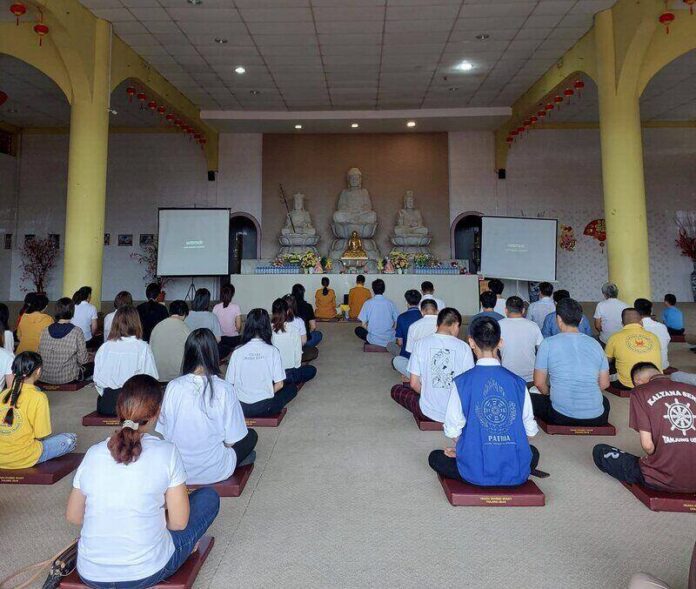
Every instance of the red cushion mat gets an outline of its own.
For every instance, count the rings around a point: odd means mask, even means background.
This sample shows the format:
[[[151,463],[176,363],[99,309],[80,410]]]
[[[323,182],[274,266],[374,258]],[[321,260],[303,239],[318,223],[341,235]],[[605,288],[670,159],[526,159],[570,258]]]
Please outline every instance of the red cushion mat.
[[[685,512],[696,513],[696,493],[692,494],[686,493],[671,493],[650,488],[644,485],[622,483],[625,487],[650,509],[654,511],[679,512]]]
[[[530,506],[545,506],[545,496],[535,483],[529,480],[519,487],[511,488],[492,487],[488,488],[478,487],[451,479],[446,479],[438,475],[441,484],[450,503],[455,506],[513,507]]]
[[[239,497],[242,493],[254,468],[254,464],[250,464],[243,466],[238,466],[231,477],[218,483],[207,485],[187,485],[188,490],[194,490],[203,487],[211,487],[215,489],[220,497]]]
[[[9,469],[0,469],[0,484],[52,485],[74,471],[78,466],[85,455],[81,453],[71,453],[34,466],[30,468],[13,470]]]
[[[542,430],[551,435],[579,435],[602,436],[616,436],[616,428],[610,424],[603,426],[583,426],[579,425],[569,426],[565,426],[549,424],[536,417],[536,422]]]
[[[245,418],[245,420],[247,427],[278,427],[281,422],[285,416],[287,412],[287,408],[283,408],[279,414],[271,416],[265,417],[251,417]]]

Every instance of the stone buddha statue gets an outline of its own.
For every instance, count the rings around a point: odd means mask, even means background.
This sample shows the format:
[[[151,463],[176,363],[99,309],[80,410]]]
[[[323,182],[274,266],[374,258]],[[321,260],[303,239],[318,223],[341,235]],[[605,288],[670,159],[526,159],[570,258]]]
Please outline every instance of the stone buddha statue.
[[[370,195],[367,189],[362,188],[362,174],[358,168],[351,168],[347,173],[348,188],[344,189],[339,196],[338,206],[333,216],[334,223],[339,224],[374,224],[378,221],[376,214],[373,210]]]
[[[412,190],[408,190],[405,194],[404,199],[404,207],[399,211],[397,224],[394,229],[395,236],[424,236],[428,235],[428,228],[423,225],[423,219],[420,210],[414,207],[414,194]]]
[[[293,210],[288,213],[286,218],[286,222],[284,226],[281,230],[281,235],[286,236],[298,235],[305,236],[312,236],[316,235],[316,230],[313,226],[309,212],[304,209],[304,203],[305,195],[301,193],[297,193],[293,195]]]

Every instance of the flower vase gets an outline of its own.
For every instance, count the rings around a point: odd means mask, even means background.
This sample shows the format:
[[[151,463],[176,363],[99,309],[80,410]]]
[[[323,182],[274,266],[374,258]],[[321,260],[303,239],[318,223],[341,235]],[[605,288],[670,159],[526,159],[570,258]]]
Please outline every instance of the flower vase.
[[[690,281],[692,293],[692,296],[695,303],[696,301],[696,260],[693,260],[694,269],[690,276]]]

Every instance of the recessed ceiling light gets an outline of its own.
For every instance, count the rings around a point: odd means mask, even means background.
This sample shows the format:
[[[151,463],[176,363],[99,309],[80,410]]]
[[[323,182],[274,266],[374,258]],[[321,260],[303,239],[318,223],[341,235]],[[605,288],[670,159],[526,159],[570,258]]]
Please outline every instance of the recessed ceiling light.
[[[457,87],[451,87],[447,89],[451,92],[459,91],[458,90],[459,88]]]
[[[416,126],[416,122],[414,121],[408,121],[407,123],[407,127],[412,128]]]
[[[351,126],[353,128],[358,128],[359,126],[359,124],[357,123],[352,123]]]
[[[188,3],[192,5],[201,5],[203,1],[204,0],[188,0]]]
[[[462,61],[455,66],[455,70],[456,69],[460,71],[469,71],[473,69],[473,65],[468,61]]]
[[[260,94],[260,91],[258,90],[250,90],[249,93],[254,96],[256,96]]]
[[[245,67],[241,66],[237,66],[234,71],[238,74],[244,74],[246,71]]]
[[[474,37],[478,40],[485,40],[489,39],[490,35],[486,33],[480,33],[482,34],[478,34]]]
[[[214,41],[218,44],[227,44],[228,42],[229,41],[225,38],[215,38]]]
[[[295,127],[295,129],[302,129],[302,125],[300,124],[296,124]]]

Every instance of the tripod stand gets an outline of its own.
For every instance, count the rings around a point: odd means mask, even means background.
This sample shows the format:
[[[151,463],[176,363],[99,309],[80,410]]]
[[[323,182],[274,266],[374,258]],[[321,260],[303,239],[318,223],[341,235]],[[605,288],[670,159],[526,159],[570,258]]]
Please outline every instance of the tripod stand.
[[[184,300],[188,301],[192,301],[195,297],[196,289],[194,281],[194,277],[191,277],[191,282],[189,286]]]

